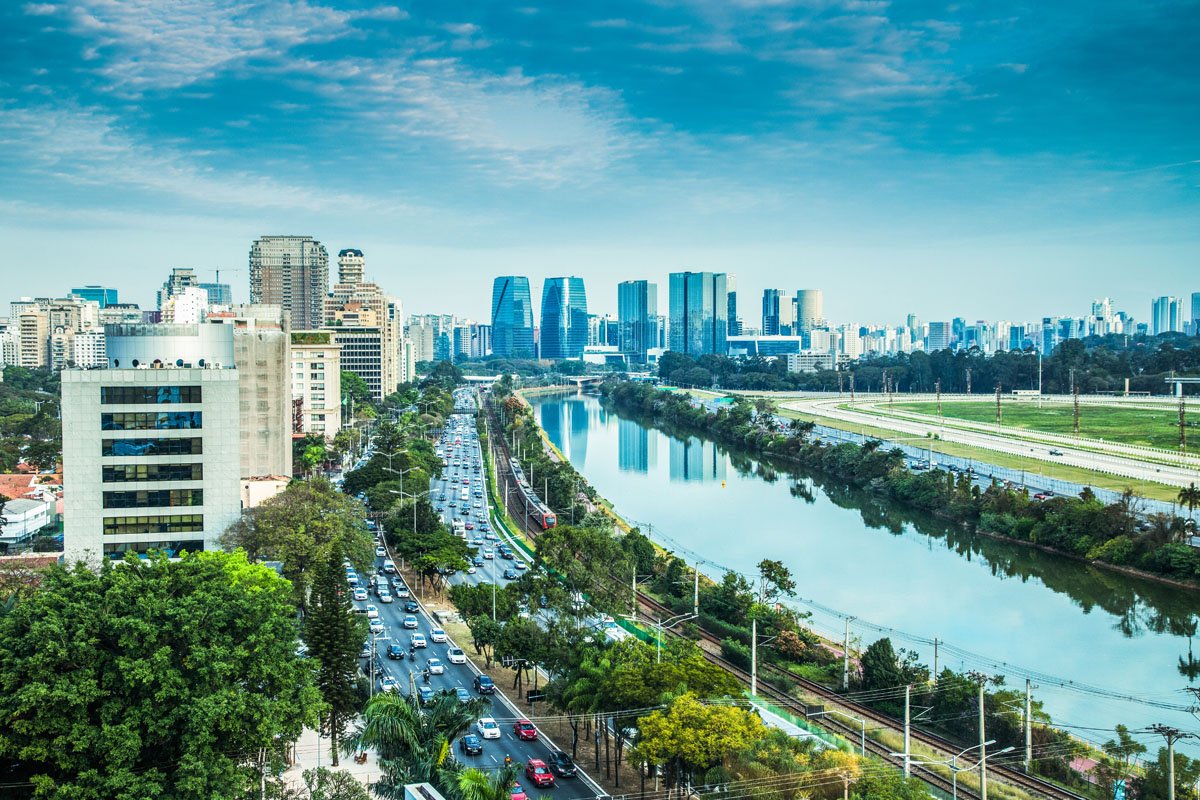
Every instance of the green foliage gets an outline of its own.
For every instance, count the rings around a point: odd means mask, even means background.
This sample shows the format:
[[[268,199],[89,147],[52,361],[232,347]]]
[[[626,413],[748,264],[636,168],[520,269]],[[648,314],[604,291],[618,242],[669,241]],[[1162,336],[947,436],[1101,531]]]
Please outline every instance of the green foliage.
[[[535,564],[553,572],[570,592],[581,592],[587,595],[593,607],[611,613],[617,613],[628,608],[629,591],[618,576],[633,576],[634,559],[619,540],[604,530],[562,524],[537,536]]]
[[[268,568],[248,562],[244,553],[200,552],[173,563],[161,556],[103,565],[97,574],[81,564],[70,570],[55,567],[46,573],[42,590],[30,595],[0,620],[0,756],[20,760],[34,770],[35,796],[61,798],[235,798],[258,782],[252,760],[263,747],[273,753],[315,721],[318,702],[307,663],[296,655],[297,628],[289,585]]]
[[[342,370],[340,374],[341,398],[342,402],[352,401],[356,406],[370,404],[372,396],[369,386],[361,376],[353,372]]]
[[[40,470],[52,470],[61,459],[62,448],[58,373],[48,369],[31,369],[8,365],[4,370],[4,381],[0,383],[0,472],[13,472],[22,460]]]
[[[361,505],[336,490],[327,480],[315,479],[311,481],[295,481],[277,496],[245,512],[221,537],[226,549],[242,548],[252,560],[277,560],[283,563],[283,574],[292,584],[294,601],[301,609],[305,606],[314,571],[327,561],[330,550],[335,548],[363,572],[374,560],[374,540],[366,529]]]
[[[481,615],[491,618],[494,596],[497,620],[508,620],[517,615],[518,607],[522,600],[520,593],[512,584],[497,586],[491,583],[470,584],[460,583],[451,586],[449,590],[449,598],[462,617],[468,620]]]
[[[462,370],[449,361],[439,361],[434,363],[426,378],[421,382],[421,388],[438,387],[446,391],[451,391],[457,386],[463,383],[465,379]]]
[[[652,764],[665,765],[668,787],[674,786],[682,780],[704,772],[722,761],[727,754],[747,749],[765,734],[765,726],[758,716],[738,707],[705,705],[689,692],[675,699],[666,711],[656,711],[641,719],[634,757]]]
[[[1143,777],[1133,780],[1135,795],[1140,800],[1167,800],[1169,796],[1168,789],[1169,762],[1167,748],[1159,748],[1156,760],[1147,764]],[[1200,759],[1193,759],[1177,752],[1175,756],[1175,796],[1179,798],[1188,797],[1192,789],[1200,779]]]

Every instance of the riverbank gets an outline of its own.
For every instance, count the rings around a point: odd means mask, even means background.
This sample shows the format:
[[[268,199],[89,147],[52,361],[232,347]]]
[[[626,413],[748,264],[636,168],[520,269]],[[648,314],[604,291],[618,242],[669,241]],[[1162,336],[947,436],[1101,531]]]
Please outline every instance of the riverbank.
[[[1093,498],[1054,497],[1040,502],[1021,492],[995,485],[981,491],[966,476],[935,470],[918,474],[906,469],[898,452],[850,444],[833,445],[808,441],[802,423],[793,423],[793,430],[773,430],[758,423],[749,403],[713,411],[693,405],[688,396],[636,384],[606,384],[604,395],[614,408],[648,419],[652,425],[668,424],[710,440],[737,447],[757,457],[776,459],[816,470],[910,508],[1025,544],[1033,544],[1055,553],[1169,585],[1200,589],[1200,552],[1181,542],[1186,526],[1183,518],[1155,519],[1151,528],[1136,517],[1135,500],[1106,506]]]

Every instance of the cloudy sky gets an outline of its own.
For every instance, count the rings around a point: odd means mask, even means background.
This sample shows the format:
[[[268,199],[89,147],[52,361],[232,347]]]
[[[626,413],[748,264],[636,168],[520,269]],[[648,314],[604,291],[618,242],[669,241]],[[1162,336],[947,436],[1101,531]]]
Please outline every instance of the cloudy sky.
[[[75,283],[108,283],[147,306],[170,267],[221,268],[244,299],[248,245],[262,233],[303,233],[367,253],[369,274],[402,298],[408,310],[486,315],[494,274],[528,274],[537,292],[545,275],[582,274],[595,311],[615,311],[615,282],[689,268],[737,273],[748,323],[757,324],[761,288],[821,287],[835,321],[896,321],[912,310],[925,318],[1024,318],[1085,312],[1090,298],[1105,293],[1144,321],[1153,295],[1200,290],[1200,3],[1090,0],[990,3],[863,0],[579,0],[492,2],[90,0],[0,2],[0,251],[6,300],[24,294],[60,294]]]

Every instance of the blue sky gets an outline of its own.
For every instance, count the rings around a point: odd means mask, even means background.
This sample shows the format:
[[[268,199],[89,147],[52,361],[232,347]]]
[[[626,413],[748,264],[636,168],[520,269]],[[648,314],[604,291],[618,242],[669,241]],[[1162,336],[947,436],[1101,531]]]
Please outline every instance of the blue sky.
[[[594,310],[615,310],[615,283],[687,268],[737,273],[747,320],[755,324],[763,286],[824,288],[827,314],[837,321],[895,321],[911,310],[926,318],[1016,318],[1086,312],[1089,298],[1105,293],[1144,321],[1152,295],[1200,292],[1200,4],[1194,2],[892,3],[875,0],[613,0],[605,2],[228,2],[224,0],[82,0],[0,3],[0,227],[7,299],[23,294],[55,294],[79,282],[112,284],[146,306],[171,266],[220,267],[244,298],[248,244],[262,233],[308,233],[336,249],[361,247],[371,275],[404,300],[407,309],[485,315],[494,274],[528,274],[537,290],[546,275],[582,274]]]

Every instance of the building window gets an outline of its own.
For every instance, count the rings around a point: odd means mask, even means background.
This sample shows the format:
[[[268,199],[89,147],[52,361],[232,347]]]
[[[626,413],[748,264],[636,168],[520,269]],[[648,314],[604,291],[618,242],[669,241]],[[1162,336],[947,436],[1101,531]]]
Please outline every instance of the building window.
[[[102,550],[107,558],[121,560],[127,552],[142,554],[152,551],[162,552],[169,557],[173,558],[179,555],[182,551],[193,552],[202,552],[204,548],[203,540],[178,540],[174,541],[163,541],[140,543],[105,543]]]
[[[192,532],[203,530],[203,514],[189,514],[187,515],[155,516],[138,516],[104,517],[103,522],[103,532],[104,536],[156,533]]]
[[[172,489],[171,490],[115,491],[107,491],[103,493],[103,508],[146,508],[192,506],[203,505],[203,489]]]
[[[198,403],[202,402],[202,386],[101,386],[101,404],[161,404]]]
[[[191,438],[148,438],[106,439],[102,440],[102,456],[147,456],[170,455],[201,455],[203,451],[202,439],[198,437]]]
[[[202,411],[178,411],[174,412],[122,412],[101,414],[101,430],[155,430],[198,429],[202,427]]]
[[[134,482],[139,481],[170,481],[203,480],[203,465],[199,463],[192,464],[138,464],[102,466],[102,481],[106,483]]]

